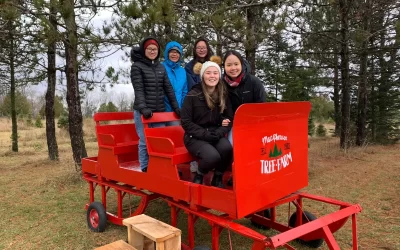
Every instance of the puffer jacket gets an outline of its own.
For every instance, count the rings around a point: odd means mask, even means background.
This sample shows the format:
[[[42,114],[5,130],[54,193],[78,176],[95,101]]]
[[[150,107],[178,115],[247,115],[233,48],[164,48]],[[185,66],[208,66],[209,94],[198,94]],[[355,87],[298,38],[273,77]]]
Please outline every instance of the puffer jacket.
[[[225,80],[225,74],[223,75],[223,79],[227,87],[232,107],[233,115],[240,105],[247,103],[261,103],[266,102],[266,93],[263,84],[260,79],[255,76],[250,74],[250,66],[247,61],[244,61],[244,65],[242,69],[244,75],[237,87],[231,87]]]
[[[179,108],[182,108],[183,101],[188,92],[188,87],[187,74],[185,70],[181,65],[183,53],[182,47],[179,43],[175,41],[170,41],[166,46],[164,53],[164,62],[162,62],[166,70],[169,79],[172,86],[174,90],[175,96],[177,100]],[[180,55],[180,59],[178,62],[174,62],[169,59],[169,51],[173,48],[178,48]],[[169,112],[173,111],[170,103],[167,97],[165,97],[164,100],[166,111]]]
[[[167,96],[174,111],[179,109],[172,85],[170,83],[164,66],[158,62],[160,51],[154,60],[151,60],[145,57],[144,44],[148,39],[155,39],[151,37],[148,37],[141,42],[139,47],[132,48],[131,55],[133,63],[131,70],[131,79],[134,90],[135,96],[134,104],[133,108],[140,112],[144,109],[147,108],[154,112],[165,112],[164,96]]]
[[[232,108],[228,95],[226,101],[226,107],[223,113],[220,113],[219,107],[212,110],[208,107],[203,93],[201,84],[196,84],[192,89],[187,95],[184,102],[181,112],[181,123],[186,135],[193,137],[199,140],[207,140],[206,137],[208,132],[213,132],[219,130],[226,134],[230,131],[232,122],[228,126],[222,126],[222,120],[227,119],[233,120]]]
[[[185,69],[187,73],[191,80],[189,83],[188,89],[191,90],[192,87],[197,84],[201,82],[200,76],[199,75],[194,73],[193,68],[194,66],[198,61],[194,59],[193,59],[185,65]]]

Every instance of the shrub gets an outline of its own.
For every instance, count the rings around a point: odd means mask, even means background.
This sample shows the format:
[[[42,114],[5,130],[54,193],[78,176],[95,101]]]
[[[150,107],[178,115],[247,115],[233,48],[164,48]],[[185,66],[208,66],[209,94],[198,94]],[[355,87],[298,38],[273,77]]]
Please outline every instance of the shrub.
[[[42,128],[43,126],[41,119],[42,118],[38,115],[35,122],[35,126],[38,128]]]
[[[325,137],[327,132],[327,131],[323,124],[319,124],[316,131],[316,135],[320,137]]]
[[[68,130],[69,124],[68,116],[68,112],[64,110],[60,116],[58,120],[58,128]]]

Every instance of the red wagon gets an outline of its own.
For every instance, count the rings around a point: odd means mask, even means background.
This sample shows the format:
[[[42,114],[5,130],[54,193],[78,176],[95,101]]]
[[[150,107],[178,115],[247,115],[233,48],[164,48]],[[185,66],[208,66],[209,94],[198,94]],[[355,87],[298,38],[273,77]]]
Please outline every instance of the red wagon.
[[[234,164],[224,177],[225,182],[233,175],[233,186],[223,189],[210,186],[206,177],[205,186],[191,183],[193,177],[188,163],[196,159],[189,154],[183,143],[183,130],[181,126],[172,126],[157,128],[149,128],[148,123],[178,120],[174,113],[155,113],[151,119],[143,120],[149,157],[148,171],[144,173],[140,171],[138,160],[138,139],[133,121],[133,112],[98,113],[94,116],[99,149],[98,157],[89,157],[82,160],[83,177],[89,184],[90,203],[86,205],[88,225],[92,231],[104,231],[107,220],[122,226],[123,214],[123,203],[127,201],[126,194],[138,196],[142,199],[129,216],[143,213],[151,200],[161,199],[169,204],[171,211],[171,226],[177,226],[177,217],[181,210],[188,215],[188,239],[181,249],[193,249],[195,245],[194,227],[198,217],[207,220],[212,228],[212,250],[219,250],[219,235],[224,228],[249,238],[253,240],[252,250],[273,249],[283,246],[289,249],[294,249],[287,243],[296,239],[312,247],[318,247],[325,241],[330,249],[341,249],[332,234],[340,229],[351,216],[352,228],[352,248],[358,250],[356,224],[356,214],[361,211],[361,206],[297,191],[308,185],[308,117],[311,107],[309,102],[289,102],[282,103],[244,104],[237,110],[233,126],[234,156]],[[307,199],[338,206],[338,211],[317,218],[309,212],[303,210],[303,204]],[[277,235],[268,237],[234,221],[243,218],[249,218],[254,225],[279,231]],[[283,223],[277,219],[277,207],[281,208],[285,204],[294,204],[296,211]],[[117,191],[117,214],[107,211],[107,195],[110,189]],[[101,191],[101,202],[95,201],[95,190],[97,186]],[[109,123],[128,119],[128,123]]]

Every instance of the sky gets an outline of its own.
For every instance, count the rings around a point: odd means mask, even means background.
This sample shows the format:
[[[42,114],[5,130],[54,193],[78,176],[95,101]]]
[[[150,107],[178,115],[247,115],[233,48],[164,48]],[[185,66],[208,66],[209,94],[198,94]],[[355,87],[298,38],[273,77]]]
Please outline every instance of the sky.
[[[119,50],[113,54],[102,60],[101,65],[104,70],[111,66],[115,68],[116,70],[120,68],[130,68],[130,62],[127,62],[122,59],[125,51]],[[106,93],[110,93],[111,100],[120,93],[126,93],[128,96],[132,96],[134,92],[133,88],[131,84],[126,84],[120,83],[122,84],[117,84],[112,87],[108,86],[106,88]],[[100,28],[102,24],[105,20],[111,20],[111,12],[101,11],[92,21],[95,28]],[[37,93],[37,95],[44,95],[47,89],[47,80],[37,85],[33,85],[28,88],[30,90]],[[60,96],[63,91],[62,88],[66,87],[59,84],[59,79],[57,79],[57,84],[56,91]],[[93,95],[104,95],[100,89],[101,88],[97,88],[93,90]],[[130,82],[129,79],[124,79],[124,82]],[[131,48],[126,48],[127,52]],[[60,76],[58,73],[58,77]]]

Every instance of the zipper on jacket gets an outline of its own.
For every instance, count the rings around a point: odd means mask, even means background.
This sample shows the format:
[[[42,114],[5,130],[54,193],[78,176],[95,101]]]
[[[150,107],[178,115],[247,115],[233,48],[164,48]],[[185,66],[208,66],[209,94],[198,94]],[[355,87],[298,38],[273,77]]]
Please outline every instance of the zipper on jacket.
[[[159,93],[158,88],[158,80],[157,73],[154,66],[154,61],[152,61],[152,69],[155,75],[156,85],[156,108],[155,112],[158,112],[159,111],[158,108]]]

